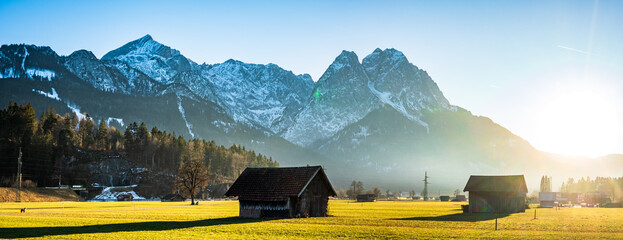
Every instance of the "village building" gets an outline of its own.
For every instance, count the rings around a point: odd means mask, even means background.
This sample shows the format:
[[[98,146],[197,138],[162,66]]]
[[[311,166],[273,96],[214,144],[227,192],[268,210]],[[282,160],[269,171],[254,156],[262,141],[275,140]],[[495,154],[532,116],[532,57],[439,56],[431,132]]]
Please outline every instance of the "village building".
[[[376,195],[374,194],[359,194],[356,196],[357,202],[375,202],[376,200]]]
[[[494,176],[476,176],[472,175],[468,181],[463,191],[469,192],[469,198],[468,213],[480,213],[484,212],[491,213],[510,213],[525,212],[527,188],[524,176],[522,175]]]
[[[133,199],[134,199],[132,194],[128,193],[122,193],[116,196],[117,201],[133,201]]]
[[[611,203],[611,199],[609,194],[605,192],[591,192],[589,193],[584,193],[583,201],[584,205],[592,207],[598,206],[606,204]]]
[[[450,200],[450,196],[444,195],[443,196],[439,196],[439,200],[442,201],[446,201],[446,202]]]
[[[228,197],[238,197],[239,203],[239,216],[245,218],[280,217],[322,217],[327,216],[328,200],[329,196],[335,196],[337,195],[321,166],[310,166],[308,167],[257,168],[246,168],[225,194]]]
[[[452,200],[455,201],[460,201],[458,202],[463,201],[467,201],[467,199],[465,195],[456,195],[454,199]]]
[[[554,192],[539,192],[539,199],[540,207],[545,208],[551,208],[555,207],[558,202],[557,195],[561,195]]]

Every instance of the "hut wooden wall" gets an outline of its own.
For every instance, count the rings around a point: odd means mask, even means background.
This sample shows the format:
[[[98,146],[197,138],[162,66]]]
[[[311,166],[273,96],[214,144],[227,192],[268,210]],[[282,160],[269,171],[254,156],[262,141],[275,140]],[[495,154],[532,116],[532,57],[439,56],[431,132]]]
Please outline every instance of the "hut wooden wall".
[[[288,201],[255,201],[239,200],[239,216],[245,218],[254,218],[269,217],[280,218],[291,217],[290,214]]]
[[[470,192],[469,203],[469,207],[470,213],[488,212],[489,213],[495,212],[498,213],[510,213],[525,212],[525,193],[505,192]]]
[[[293,198],[292,213],[291,215],[294,217],[322,217],[327,216],[328,201],[329,191],[327,184],[321,177],[317,176],[312,180],[304,191],[299,198]]]
[[[356,196],[357,203],[358,202],[375,202],[376,200],[376,196],[373,194],[360,194]]]
[[[322,217],[327,216],[329,190],[325,181],[320,177],[316,176],[304,190],[300,197],[291,197],[286,201],[252,201],[241,199],[239,200],[240,208],[239,213],[241,218],[252,218],[273,217],[277,218],[294,217]]]

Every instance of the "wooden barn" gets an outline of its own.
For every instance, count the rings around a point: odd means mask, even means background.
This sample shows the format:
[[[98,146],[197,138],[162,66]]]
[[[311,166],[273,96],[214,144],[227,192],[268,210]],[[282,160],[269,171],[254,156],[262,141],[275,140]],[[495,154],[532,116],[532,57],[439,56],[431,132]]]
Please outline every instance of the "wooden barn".
[[[186,198],[179,194],[167,194],[161,198],[161,202],[182,202],[186,201]]]
[[[376,200],[376,195],[372,193],[373,194],[358,194],[356,197],[357,202],[375,202]]]
[[[232,197],[238,197],[239,203],[239,216],[245,218],[280,217],[322,217],[327,216],[328,197],[337,195],[321,166],[311,166],[309,167],[256,168],[246,168],[225,194],[225,196]]]
[[[524,176],[522,175],[494,176],[476,176],[472,175],[468,181],[463,191],[469,191],[469,213],[479,213],[483,212],[492,213],[510,213],[525,212],[527,188]]]

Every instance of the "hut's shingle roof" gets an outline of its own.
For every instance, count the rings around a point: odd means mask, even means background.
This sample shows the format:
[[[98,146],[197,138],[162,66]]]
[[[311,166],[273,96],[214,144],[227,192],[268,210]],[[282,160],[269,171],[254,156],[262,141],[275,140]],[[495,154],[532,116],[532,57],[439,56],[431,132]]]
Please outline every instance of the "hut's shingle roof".
[[[521,192],[526,193],[528,192],[524,176],[522,175],[493,176],[478,176],[472,175],[468,181],[463,191],[474,191],[497,192]]]
[[[292,167],[270,168],[246,168],[243,172],[232,185],[225,195],[228,196],[238,196],[241,200],[266,201],[279,201],[286,200],[290,197],[298,196],[311,180],[316,176],[322,177],[329,189],[331,195],[335,196],[336,194],[328,180],[321,166],[312,166],[308,167]]]

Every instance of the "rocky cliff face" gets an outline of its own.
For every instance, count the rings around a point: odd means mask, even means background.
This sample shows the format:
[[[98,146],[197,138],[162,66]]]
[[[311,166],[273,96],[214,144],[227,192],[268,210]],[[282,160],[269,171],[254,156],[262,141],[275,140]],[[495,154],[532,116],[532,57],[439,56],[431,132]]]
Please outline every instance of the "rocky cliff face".
[[[127,64],[131,67],[136,69],[144,73],[156,81],[163,84],[171,84],[170,79],[178,73],[195,69],[198,67],[197,64],[186,58],[178,51],[160,43],[154,41],[150,35],[146,36],[126,44],[121,47],[106,54],[102,57],[102,60],[118,60]]]
[[[344,51],[333,63],[317,83],[309,102],[297,117],[295,124],[284,133],[283,137],[294,143],[304,146],[308,146],[314,142],[329,138],[347,126],[362,119],[372,111],[386,105],[394,109],[407,118],[428,129],[428,123],[422,120],[423,111],[456,111],[455,107],[451,106],[439,89],[426,72],[409,63],[407,59],[401,52],[394,49],[383,50],[377,49],[360,63],[354,53]]]
[[[348,125],[361,119],[371,111],[379,107],[379,103],[375,96],[368,89],[368,85],[369,79],[363,67],[360,63],[355,53],[351,52],[343,51],[333,62],[317,83],[306,105],[296,117],[295,122],[283,135],[284,138],[296,144],[303,146],[307,146],[316,141],[330,137]]]

